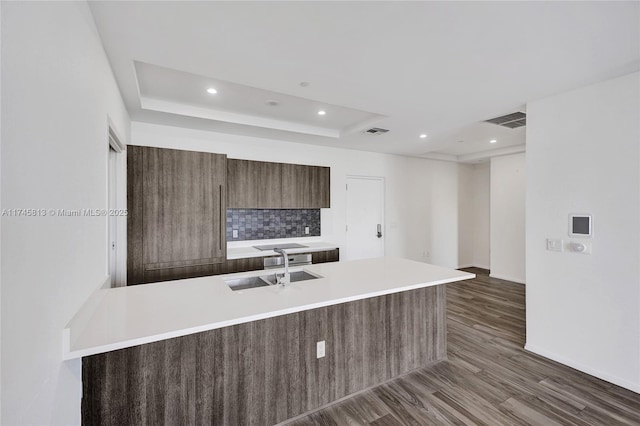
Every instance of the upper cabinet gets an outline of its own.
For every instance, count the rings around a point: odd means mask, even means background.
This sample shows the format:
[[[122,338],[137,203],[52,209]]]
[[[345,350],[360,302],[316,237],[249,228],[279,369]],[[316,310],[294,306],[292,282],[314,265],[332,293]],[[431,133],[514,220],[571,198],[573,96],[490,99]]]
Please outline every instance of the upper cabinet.
[[[275,209],[282,208],[281,186],[282,178],[282,168],[280,163],[273,163],[244,160],[228,159],[227,164],[228,208],[252,208]]]
[[[296,208],[300,209],[308,207],[308,194],[310,190],[309,170],[308,166],[293,164],[282,164],[282,181],[281,192],[283,205],[287,208]]]
[[[283,204],[281,195],[282,177],[282,164],[278,163],[261,162],[251,161],[258,170],[257,174],[258,202],[257,206],[260,208],[269,209],[274,209],[283,208]]]
[[[228,208],[259,208],[263,209],[276,208],[300,209],[305,208],[330,208],[330,167],[324,167],[228,159],[227,163],[228,171]]]
[[[168,149],[130,146],[128,150],[128,284],[134,284],[165,279],[176,279],[208,274],[208,266],[225,261],[226,256],[226,179],[227,171],[225,155]]]
[[[307,166],[309,171],[310,192],[305,197],[305,208],[330,208],[330,167],[311,166]]]

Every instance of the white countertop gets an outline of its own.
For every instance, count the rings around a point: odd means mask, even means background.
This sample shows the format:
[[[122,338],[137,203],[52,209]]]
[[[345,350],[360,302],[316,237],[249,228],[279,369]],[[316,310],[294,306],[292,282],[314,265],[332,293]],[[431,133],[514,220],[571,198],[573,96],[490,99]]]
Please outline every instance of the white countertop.
[[[224,282],[224,278],[273,274],[274,270],[206,277],[117,288],[97,290],[65,328],[63,335],[63,359],[71,359],[186,335],[286,314],[430,286],[473,278],[473,274],[400,258],[383,258],[318,264],[292,269],[292,271],[302,269],[324,278],[294,283],[284,286],[268,286],[233,292]]]
[[[227,247],[227,260],[246,258],[261,257],[274,256],[279,254],[271,250],[262,251],[251,246],[244,247]],[[306,253],[321,251],[333,250],[338,248],[338,246],[334,244],[323,242],[300,242],[296,241],[294,242],[307,246],[303,248],[291,248],[286,250],[287,254]],[[253,245],[258,245],[271,244],[273,243],[266,243],[258,241],[255,241]]]

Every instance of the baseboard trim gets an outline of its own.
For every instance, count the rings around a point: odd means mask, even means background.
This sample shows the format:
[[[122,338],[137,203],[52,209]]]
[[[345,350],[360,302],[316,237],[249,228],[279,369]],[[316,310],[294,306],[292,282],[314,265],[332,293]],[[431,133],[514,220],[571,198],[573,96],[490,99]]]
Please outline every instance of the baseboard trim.
[[[583,365],[566,358],[558,355],[546,350],[527,343],[524,348],[525,350],[557,362],[600,379],[640,394],[640,383],[634,383],[624,379],[619,378],[603,372]]]
[[[474,267],[474,265],[472,264],[464,264],[462,265],[458,265],[456,269],[469,268]]]
[[[483,266],[476,264],[465,264],[457,267],[457,269],[466,268],[477,268],[489,270],[491,269],[487,266]]]
[[[525,281],[517,278],[510,277],[498,275],[491,273],[490,273],[489,277],[513,282],[516,283],[525,285],[526,284]]]

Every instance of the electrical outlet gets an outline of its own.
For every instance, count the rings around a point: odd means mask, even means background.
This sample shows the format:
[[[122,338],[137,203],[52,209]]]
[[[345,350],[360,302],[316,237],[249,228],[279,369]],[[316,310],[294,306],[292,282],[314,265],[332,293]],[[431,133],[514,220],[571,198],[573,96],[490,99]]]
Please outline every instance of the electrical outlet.
[[[310,228],[307,226],[305,226],[304,231],[305,234],[309,234],[310,232]]]
[[[325,357],[325,341],[321,341],[317,342],[317,358],[319,359]]]
[[[232,238],[238,238],[238,231],[237,229],[233,229],[232,232]]]

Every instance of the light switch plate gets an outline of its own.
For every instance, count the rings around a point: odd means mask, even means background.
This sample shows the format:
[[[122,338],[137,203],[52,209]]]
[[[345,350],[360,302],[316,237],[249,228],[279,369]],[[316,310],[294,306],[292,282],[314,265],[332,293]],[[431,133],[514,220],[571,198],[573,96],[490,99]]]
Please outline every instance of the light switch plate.
[[[232,232],[232,238],[238,238],[238,231],[237,229],[233,229]]]
[[[320,341],[318,342],[317,343],[317,359],[325,357],[325,341]]]
[[[307,225],[304,229],[304,233],[307,234],[311,233],[310,232],[310,229]]]
[[[546,247],[548,251],[562,252],[563,250],[563,240],[561,239],[547,239],[546,242]]]

